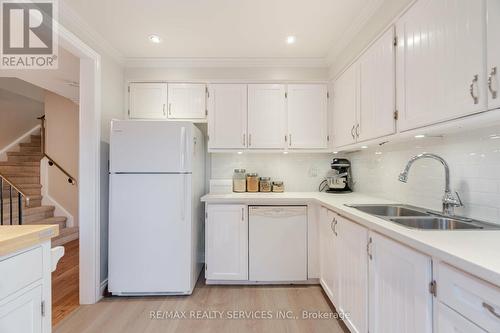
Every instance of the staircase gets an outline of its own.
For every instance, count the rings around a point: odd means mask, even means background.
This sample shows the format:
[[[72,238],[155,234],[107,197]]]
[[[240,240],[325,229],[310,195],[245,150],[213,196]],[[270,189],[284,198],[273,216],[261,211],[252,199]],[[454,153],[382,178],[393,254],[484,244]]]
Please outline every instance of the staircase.
[[[0,174],[4,176],[22,192],[29,196],[29,207],[26,206],[25,198],[22,198],[22,224],[58,224],[60,235],[52,239],[52,246],[62,245],[79,237],[78,231],[78,227],[66,227],[66,217],[54,216],[55,206],[42,205],[42,201],[40,177],[40,161],[43,157],[41,150],[41,135],[31,135],[30,142],[24,143],[20,143],[18,151],[7,152],[7,161],[0,161]],[[3,225],[10,224],[10,187],[5,181],[3,184]],[[12,187],[12,224],[19,224],[18,201],[18,192]]]

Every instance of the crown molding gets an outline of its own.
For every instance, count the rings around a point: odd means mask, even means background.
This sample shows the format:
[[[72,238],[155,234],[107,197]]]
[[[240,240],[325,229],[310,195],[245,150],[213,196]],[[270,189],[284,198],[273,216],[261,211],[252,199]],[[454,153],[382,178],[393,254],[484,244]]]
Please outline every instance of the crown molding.
[[[91,46],[96,48],[97,54],[102,52],[117,61],[120,65],[124,65],[124,56],[108,42],[105,38],[89,25],[68,5],[63,1],[59,1],[59,20],[60,24],[75,35],[80,39]]]
[[[363,9],[357,17],[342,35],[341,39],[337,42],[332,45],[325,60],[328,65],[328,67],[332,65],[342,51],[347,48],[349,44],[374,15],[378,9],[382,6],[385,0],[372,0],[369,5],[363,8]]]
[[[221,58],[125,58],[124,66],[128,68],[260,68],[265,67],[298,68],[329,68],[325,58],[225,58]]]

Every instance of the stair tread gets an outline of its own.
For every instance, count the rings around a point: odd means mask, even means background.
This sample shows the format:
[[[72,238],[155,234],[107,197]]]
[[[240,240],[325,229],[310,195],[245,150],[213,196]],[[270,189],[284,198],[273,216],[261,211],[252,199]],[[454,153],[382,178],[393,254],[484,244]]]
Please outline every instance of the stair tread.
[[[0,161],[0,166],[24,166],[29,167],[36,166],[40,166],[40,162],[30,161]]]
[[[27,217],[27,216],[40,214],[49,212],[55,210],[55,206],[45,205],[41,205],[43,206],[33,207],[27,207],[23,208],[23,217]],[[10,218],[10,214],[8,210],[7,212],[4,212],[4,220]],[[13,217],[17,217],[18,215],[17,209],[12,212],[14,212]]]
[[[35,224],[39,225],[48,224],[64,224],[67,220],[67,218],[62,216],[53,216],[55,217],[50,217],[26,223],[27,224]],[[61,228],[59,229],[61,230],[67,228],[65,227]]]
[[[18,151],[20,152],[7,152],[7,155],[10,156],[26,156],[24,155],[33,156],[42,156],[42,153],[40,152],[24,152]]]

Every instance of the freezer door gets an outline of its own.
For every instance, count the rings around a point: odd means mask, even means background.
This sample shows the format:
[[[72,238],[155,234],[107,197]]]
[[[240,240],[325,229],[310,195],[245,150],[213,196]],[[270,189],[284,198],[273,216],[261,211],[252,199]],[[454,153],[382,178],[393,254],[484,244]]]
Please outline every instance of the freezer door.
[[[191,175],[159,174],[155,175],[133,174],[112,174],[110,178],[110,212],[109,235],[109,291],[115,294],[134,293],[138,294],[157,293],[189,293],[191,274],[191,236],[190,189]]]
[[[110,154],[110,173],[150,173],[154,172],[161,173],[192,172],[191,164],[192,160],[193,127],[192,123],[182,122],[154,121],[128,121],[113,120],[111,125]]]

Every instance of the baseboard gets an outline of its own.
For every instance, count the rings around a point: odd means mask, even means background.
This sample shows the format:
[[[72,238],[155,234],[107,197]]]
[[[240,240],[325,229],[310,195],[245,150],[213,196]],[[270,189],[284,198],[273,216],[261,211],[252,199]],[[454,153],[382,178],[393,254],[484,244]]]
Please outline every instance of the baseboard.
[[[66,225],[68,227],[76,227],[73,215],[66,210],[62,205],[49,195],[48,177],[48,161],[45,156],[40,162],[40,181],[42,186],[41,190],[42,200],[42,205],[49,205],[55,207],[54,216],[63,216],[67,218]]]
[[[37,125],[30,130],[23,134],[18,138],[0,150],[0,161],[6,161],[7,159],[7,152],[9,151],[13,151],[12,149],[21,143],[30,141],[29,140],[31,135],[35,134],[36,132],[40,130],[41,126],[42,125]]]

